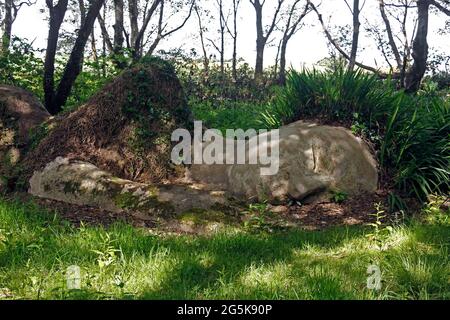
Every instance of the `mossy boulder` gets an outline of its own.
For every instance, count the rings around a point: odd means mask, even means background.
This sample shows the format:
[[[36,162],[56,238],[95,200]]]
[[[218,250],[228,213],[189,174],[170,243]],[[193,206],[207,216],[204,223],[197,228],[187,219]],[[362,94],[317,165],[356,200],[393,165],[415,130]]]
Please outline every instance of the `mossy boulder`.
[[[140,183],[115,177],[109,173],[98,168],[90,163],[59,157],[48,164],[41,170],[35,172],[30,180],[29,193],[38,197],[55,200],[78,205],[84,205],[101,208],[113,212],[123,212],[140,213],[152,217],[168,217],[197,209],[208,210],[228,204],[224,194],[197,190],[189,186],[177,185],[156,185]]]
[[[61,119],[52,130],[31,153],[25,162],[28,178],[37,170],[41,170],[49,163],[58,157],[87,162],[118,177],[139,182],[160,183],[177,177],[178,171],[171,163],[170,158],[172,146],[171,135],[174,129],[192,127],[191,114],[186,101],[182,86],[170,64],[160,59],[150,57],[128,69],[101,90],[84,105]]]

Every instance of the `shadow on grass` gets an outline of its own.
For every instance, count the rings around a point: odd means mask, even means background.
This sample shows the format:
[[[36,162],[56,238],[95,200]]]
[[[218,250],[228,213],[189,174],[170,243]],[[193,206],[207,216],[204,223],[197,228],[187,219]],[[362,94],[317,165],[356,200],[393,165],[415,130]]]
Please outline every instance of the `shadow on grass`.
[[[14,286],[21,286],[20,278],[13,281],[15,271],[27,278],[27,269],[42,273],[42,277],[54,272],[64,279],[62,274],[67,267],[74,264],[82,266],[94,275],[98,272],[98,262],[110,253],[113,258],[111,278],[123,275],[129,283],[128,276],[133,277],[134,285],[123,284],[120,290],[108,280],[95,288],[86,287],[81,291],[68,292],[61,283],[47,288],[47,296],[62,299],[106,299],[110,298],[131,299],[214,299],[218,298],[243,299],[353,299],[379,297],[365,290],[367,265],[379,256],[356,248],[345,249],[349,243],[364,243],[368,229],[361,227],[336,227],[321,231],[292,230],[273,234],[249,234],[242,232],[225,232],[210,236],[154,236],[143,230],[136,229],[129,225],[119,224],[107,228],[97,227],[87,227],[75,228],[32,205],[0,200],[0,286],[15,290]],[[449,226],[432,226],[412,225],[409,240],[439,247],[449,241]],[[441,262],[445,263],[445,257],[438,257]]]

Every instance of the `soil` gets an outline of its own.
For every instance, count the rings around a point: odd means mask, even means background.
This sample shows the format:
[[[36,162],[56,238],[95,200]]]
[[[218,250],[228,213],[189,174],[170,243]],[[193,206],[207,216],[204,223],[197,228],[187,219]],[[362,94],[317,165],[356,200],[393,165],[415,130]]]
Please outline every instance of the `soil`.
[[[235,213],[225,215],[221,213],[192,213],[192,217],[200,217],[194,221],[181,216],[177,218],[163,219],[159,217],[154,219],[131,212],[114,213],[97,208],[86,206],[79,206],[51,200],[35,198],[25,193],[16,193],[11,197],[24,201],[33,200],[40,206],[50,212],[55,212],[64,220],[77,227],[82,224],[96,226],[108,226],[120,222],[128,223],[135,227],[145,229],[153,233],[170,234],[209,234],[223,226],[231,226],[242,228],[245,222],[251,218],[252,214],[246,211],[244,207],[236,208]],[[292,229],[315,230],[321,230],[335,226],[344,226],[365,225],[376,220],[375,214],[376,212],[375,205],[380,202],[385,208],[387,196],[386,192],[379,192],[375,194],[366,194],[351,198],[340,204],[331,202],[325,202],[312,204],[285,206],[268,206],[267,209],[271,214],[265,223],[270,230]]]

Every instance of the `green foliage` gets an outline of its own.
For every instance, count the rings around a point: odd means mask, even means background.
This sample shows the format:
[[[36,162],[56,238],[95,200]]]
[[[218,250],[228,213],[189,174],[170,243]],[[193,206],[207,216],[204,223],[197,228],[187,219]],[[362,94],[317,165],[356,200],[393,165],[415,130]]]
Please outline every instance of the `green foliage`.
[[[5,54],[0,54],[0,83],[2,83],[17,86],[33,92],[42,100],[44,95],[43,90],[43,73],[44,67],[43,60],[38,56],[42,55],[43,50],[35,50],[32,45],[28,43],[26,39],[20,39],[16,37],[13,37],[10,46],[9,52]]]
[[[148,149],[148,142],[152,140],[158,140],[170,144],[170,137],[165,136],[169,133],[164,131],[174,125],[184,125],[187,129],[191,125],[189,121],[191,117],[185,98],[182,92],[174,69],[171,64],[155,57],[145,57],[137,66],[133,71],[125,71],[125,81],[129,81],[131,86],[128,91],[127,101],[122,107],[122,112],[136,124],[131,144],[137,151]],[[167,90],[172,90],[177,97],[167,97]],[[163,125],[165,128],[156,128],[154,124]],[[176,123],[171,123],[174,118]],[[166,101],[171,98],[173,101]],[[159,84],[154,82],[159,80]]]
[[[281,228],[277,222],[278,221],[273,221],[278,217],[268,209],[268,203],[257,203],[249,205],[248,210],[242,213],[248,216],[243,225],[244,230],[251,233],[272,233],[276,230]]]
[[[29,142],[28,149],[31,150],[35,149],[44,138],[48,135],[51,130],[51,125],[46,122],[30,130],[29,137]]]
[[[264,127],[258,120],[260,114],[266,109],[266,105],[252,102],[242,102],[224,101],[221,103],[215,104],[211,101],[200,102],[191,100],[190,103],[195,120],[202,120],[205,126],[209,128],[219,129],[224,135],[227,129],[241,129],[245,130],[252,129],[264,129]]]
[[[367,120],[370,125],[374,112],[385,102],[385,96],[389,95],[390,91],[379,83],[376,76],[359,71],[352,72],[341,66],[331,71],[305,70],[301,72],[291,71],[288,76],[286,87],[278,90],[276,98],[261,119],[268,127],[274,127],[292,122],[299,119],[309,118],[320,119],[324,121],[332,121],[351,122],[355,114]]]
[[[161,57],[151,55],[147,55],[140,59],[141,60],[137,63],[146,66],[156,67],[157,68],[165,73],[169,76],[173,76],[176,72],[174,65],[170,62],[161,58]]]
[[[332,201],[339,204],[344,203],[348,198],[348,193],[347,193],[343,191],[338,190],[334,190],[332,193],[331,198]]]
[[[72,111],[85,103],[105,85],[121,72],[115,65],[112,57],[99,57],[98,60],[86,59],[84,60],[82,72],[80,74],[77,78],[72,88],[71,93],[68,98],[66,105],[64,107],[64,111],[68,112]],[[60,77],[63,71],[62,67],[65,63],[65,61],[58,61],[56,78]]]
[[[424,209],[425,216],[425,220],[430,223],[438,225],[450,225],[450,199],[447,195],[446,197],[432,195],[429,197],[429,201]]]
[[[390,226],[385,224],[386,213],[381,203],[375,204],[376,213],[371,215],[375,218],[375,222],[367,224],[372,228],[372,232],[367,234],[366,236],[370,241],[375,242],[379,249],[383,249],[383,244],[385,244],[387,237],[393,232],[393,228]]]
[[[408,208],[408,207],[404,200],[398,195],[394,193],[390,193],[388,197],[389,212],[392,213],[405,213]]]
[[[201,63],[197,60],[186,57],[180,58],[172,59],[177,71],[178,76],[182,82],[187,96],[196,101],[220,103],[227,100],[236,102],[238,101],[260,103],[268,101],[273,95],[273,90],[274,86],[271,80],[270,75],[266,73],[260,83],[254,82],[254,70],[248,64],[244,63],[238,66],[236,79],[233,78],[232,72],[230,67],[226,64],[223,75],[218,64],[211,62],[206,72]]]
[[[427,77],[425,78],[425,82],[426,84],[429,80],[430,81],[437,84],[439,90],[449,90],[450,88],[450,73],[448,72],[442,72],[444,71],[432,75],[431,77]]]
[[[203,120],[209,128],[219,129],[223,132],[227,129],[253,129],[266,128],[257,120],[261,113],[266,109],[267,103],[274,95],[276,90],[269,71],[265,73],[262,81],[257,84],[254,80],[254,71],[247,63],[239,63],[235,78],[230,66],[226,63],[223,74],[219,64],[211,60],[206,70],[202,60],[197,59],[195,52],[188,54],[177,51],[171,52],[162,52],[163,56],[173,63],[179,78],[189,99],[189,105],[195,116],[196,120]]]
[[[387,119],[383,141],[380,152],[380,161],[382,165],[393,173],[393,178],[397,188],[407,194],[414,195],[419,199],[425,201],[428,196],[433,193],[447,193],[450,185],[450,105],[448,100],[438,96],[431,97],[425,96],[416,97],[398,93],[394,98],[392,103],[386,111]]]
[[[12,85],[23,88],[32,92],[42,101],[44,100],[43,82],[44,68],[43,54],[45,50],[39,50],[34,48],[32,43],[30,44],[28,40],[13,37],[8,54],[0,55],[0,83]],[[109,81],[121,71],[114,65],[115,57],[100,57],[96,60],[85,58],[82,71],[76,80],[72,88],[71,93],[65,106],[63,111],[71,111],[84,103],[104,86]],[[67,61],[67,57],[57,56],[55,63],[55,83],[57,84],[63,73],[65,65]]]

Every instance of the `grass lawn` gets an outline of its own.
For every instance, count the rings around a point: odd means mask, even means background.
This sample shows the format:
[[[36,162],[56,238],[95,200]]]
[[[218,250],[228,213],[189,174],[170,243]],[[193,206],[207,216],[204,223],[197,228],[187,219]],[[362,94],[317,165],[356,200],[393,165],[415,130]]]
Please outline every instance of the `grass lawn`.
[[[420,222],[415,219],[393,228],[351,227],[341,227],[318,231],[293,230],[276,233],[249,233],[237,230],[225,230],[211,236],[155,235],[148,231],[123,224],[106,227],[83,226],[76,228],[31,203],[13,202],[0,198],[0,299],[450,299],[450,265],[449,261],[450,223],[449,213],[444,213],[435,208],[429,209]],[[66,270],[71,264],[81,267],[82,290],[69,291],[66,286]],[[379,292],[367,289],[367,268],[373,264],[378,265],[382,273],[382,288]]]

